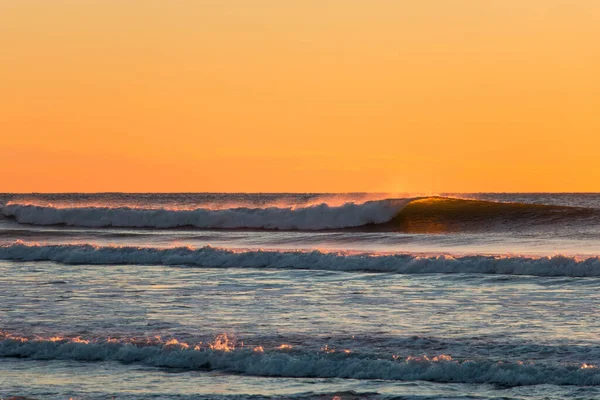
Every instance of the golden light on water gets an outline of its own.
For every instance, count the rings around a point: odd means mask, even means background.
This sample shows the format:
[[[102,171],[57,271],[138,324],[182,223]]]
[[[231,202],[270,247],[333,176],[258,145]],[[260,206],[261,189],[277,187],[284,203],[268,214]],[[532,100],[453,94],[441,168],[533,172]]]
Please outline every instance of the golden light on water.
[[[249,351],[260,354],[276,351],[285,351],[291,349],[291,345],[285,343],[266,347],[261,344],[250,348],[244,348],[243,342],[237,342],[229,335],[225,333],[216,335],[213,341],[208,342],[204,347],[201,342],[192,344],[173,338],[162,340],[160,336],[141,338],[129,338],[83,339],[79,336],[70,338],[61,336],[35,336],[31,338],[0,331],[0,341],[12,341],[25,345],[32,342],[42,342],[55,343],[59,345],[67,344],[88,345],[106,343],[132,345],[137,347],[152,346],[161,346],[166,351],[214,351],[226,353],[236,351]],[[391,354],[391,359],[398,363],[451,363],[459,365],[470,360],[457,360],[447,354],[441,354],[433,356],[421,355],[410,355],[403,357],[396,354]],[[353,354],[350,349],[335,349],[325,345],[319,351],[328,354],[336,353]],[[525,367],[531,364],[518,360],[513,362],[497,361],[498,364],[513,364],[520,367]],[[589,363],[584,363],[577,367],[581,370],[598,369],[597,365]]]
[[[452,357],[448,356],[450,355],[441,354],[441,355],[430,358],[429,357],[425,355],[421,356],[408,356],[406,359],[407,362],[433,362],[452,361]]]
[[[235,343],[227,334],[223,333],[218,335],[213,342],[208,344],[209,348],[213,350],[218,350],[227,352],[235,350]]]

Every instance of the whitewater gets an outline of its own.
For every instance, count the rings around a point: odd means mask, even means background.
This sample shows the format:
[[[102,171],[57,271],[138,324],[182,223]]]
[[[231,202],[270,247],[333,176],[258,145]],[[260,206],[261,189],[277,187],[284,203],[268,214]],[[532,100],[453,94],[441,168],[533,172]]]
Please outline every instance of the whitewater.
[[[33,399],[343,399],[495,399],[600,398],[600,316],[600,194],[223,194],[219,193],[149,194],[108,193],[104,194],[0,194],[0,399],[18,395]]]
[[[8,245],[0,245],[0,259],[19,261],[54,261],[68,264],[119,265],[135,264],[144,265],[187,266],[211,268],[255,268],[310,269],[327,271],[397,273],[405,274],[464,273],[547,276],[600,277],[600,257],[581,258],[562,256],[544,257],[538,258],[514,256],[485,256],[481,255],[456,257],[445,255],[429,256],[406,254],[363,254],[315,251],[302,251],[234,250],[215,248],[208,246],[196,249],[188,247],[164,248],[78,245],[31,245],[20,242]]]
[[[63,208],[16,204],[10,204],[2,208],[2,214],[6,217],[12,217],[19,223],[39,225],[55,225],[60,224],[84,227],[126,227],[167,228],[184,227],[232,229],[244,228],[291,230],[297,229],[316,230],[356,227],[371,224],[380,224],[391,220],[409,200],[367,202],[362,204],[349,203],[339,206],[330,206],[324,203],[305,207],[275,207],[259,208],[237,207],[225,209],[207,209],[201,208],[190,210],[150,209],[123,207],[79,207]]]

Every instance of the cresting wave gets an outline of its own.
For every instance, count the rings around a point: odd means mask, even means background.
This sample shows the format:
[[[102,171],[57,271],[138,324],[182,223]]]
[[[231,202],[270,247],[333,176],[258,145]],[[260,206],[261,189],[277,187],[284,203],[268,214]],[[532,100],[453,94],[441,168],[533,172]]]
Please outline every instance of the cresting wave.
[[[170,248],[99,246],[86,244],[50,245],[27,244],[22,242],[0,246],[0,259],[23,261],[50,261],[69,264],[114,265],[167,265],[212,268],[249,268],[304,269],[353,272],[402,273],[400,274],[463,273],[578,277],[600,277],[600,257],[580,259],[574,257],[560,256],[537,258],[518,256],[491,256],[477,255],[457,257],[448,255],[426,256],[411,254],[389,254],[325,252],[319,251],[232,250],[207,246],[200,248],[180,247]]]
[[[304,207],[286,207],[249,208],[245,207],[222,209],[212,209],[200,208],[192,210],[151,209],[123,207],[87,207],[59,208],[48,206],[10,204],[3,207],[1,212],[3,216],[14,219],[20,223],[39,225],[64,225],[86,227],[173,228],[186,226],[207,229],[266,229],[289,230],[314,230],[337,229],[389,222],[410,199],[389,200],[371,201],[363,203],[349,203],[339,206],[331,206],[326,203]]]
[[[192,227],[202,229],[254,229],[277,230],[325,230],[358,229],[405,232],[410,233],[440,233],[449,232],[526,229],[542,225],[562,226],[574,222],[586,224],[600,224],[600,210],[589,208],[467,200],[439,197],[425,197],[423,198],[391,199],[371,201],[360,203],[349,202],[342,205],[329,205],[325,203],[298,207],[275,207],[255,208],[241,207],[221,209],[199,208],[190,210],[119,207],[72,207],[68,208],[27,204],[8,204],[0,209],[1,215],[23,224],[42,225],[64,225],[80,227],[151,228],[161,229],[184,227]]]
[[[79,338],[26,338],[0,332],[0,357],[11,357],[50,360],[70,360],[90,362],[99,361],[112,361],[157,367],[196,370],[215,370],[246,375],[280,377],[305,377],[394,380],[403,381],[423,380],[437,382],[496,384],[506,386],[539,385],[539,384],[600,386],[600,370],[596,365],[587,363],[579,364],[505,362],[491,359],[467,360],[456,360],[447,355],[398,357],[392,354],[388,356],[358,353],[324,348],[317,352],[298,350],[284,345],[274,348],[257,347],[237,349],[228,345],[227,337],[222,335],[209,345],[181,343],[175,339],[167,341],[154,340],[138,341],[111,339],[90,341]]]

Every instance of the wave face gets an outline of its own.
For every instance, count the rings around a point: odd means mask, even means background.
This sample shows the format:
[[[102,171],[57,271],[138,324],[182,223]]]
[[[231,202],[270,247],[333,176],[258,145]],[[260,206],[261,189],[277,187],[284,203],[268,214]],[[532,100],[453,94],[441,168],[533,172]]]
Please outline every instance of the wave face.
[[[442,233],[496,231],[518,231],[549,227],[575,229],[587,226],[597,230],[600,226],[600,210],[594,208],[518,203],[502,203],[480,200],[469,200],[440,197],[425,197],[421,198],[389,199],[362,202],[349,202],[339,205],[323,203],[313,205],[280,207],[274,206],[219,208],[174,209],[168,208],[140,208],[124,206],[95,206],[57,207],[49,205],[9,204],[0,209],[1,215],[22,224],[39,225],[64,225],[78,227],[101,228],[107,227],[122,228],[151,228],[162,229],[184,227],[209,229],[303,230],[307,231],[357,229],[372,231],[391,231],[409,233]]]
[[[449,255],[425,256],[410,254],[362,254],[309,251],[230,250],[207,246],[197,249],[186,247],[167,248],[100,246],[85,244],[59,245],[36,245],[21,243],[0,246],[0,259],[22,261],[50,261],[69,264],[116,265],[136,264],[141,265],[176,265],[211,268],[262,268],[285,269],[306,269],[351,272],[368,272],[414,274],[426,274],[439,273],[448,274],[463,273],[576,277],[600,277],[600,257],[580,259],[573,257],[559,256],[536,258],[518,256],[512,257],[475,255],[471,256],[455,257]]]
[[[247,208],[243,207],[224,209],[214,209],[200,208],[192,210],[150,209],[123,207],[88,207],[60,208],[49,206],[10,204],[1,209],[2,216],[15,219],[18,223],[38,225],[65,225],[83,227],[161,228],[193,227],[208,229],[262,229],[285,230],[314,230],[337,229],[363,226],[370,224],[380,224],[390,221],[409,200],[391,200],[371,201],[363,203],[348,203],[338,206],[331,206],[325,203],[317,205],[296,208],[286,207]]]
[[[265,349],[261,346],[248,349],[235,349],[224,346],[217,347],[189,344],[175,340],[159,343],[142,343],[112,339],[97,341],[57,338],[44,339],[40,338],[32,339],[2,335],[0,342],[0,356],[44,360],[113,361],[157,367],[193,370],[214,370],[247,375],[275,377],[307,377],[412,381],[417,380],[449,383],[482,383],[509,386],[538,385],[542,384],[600,386],[600,369],[594,365],[578,364],[505,362],[487,359],[473,360],[455,360],[447,355],[412,357],[402,358],[391,355],[385,359],[380,355],[336,351],[325,348],[318,352],[312,352],[287,348]]]
[[[411,200],[395,217],[391,223],[396,231],[411,233],[443,233],[475,231],[479,232],[490,231],[520,231],[524,229],[529,230],[541,227],[572,228],[600,223],[600,211],[594,208],[518,203],[503,203],[479,200],[469,200],[439,197],[428,197]]]

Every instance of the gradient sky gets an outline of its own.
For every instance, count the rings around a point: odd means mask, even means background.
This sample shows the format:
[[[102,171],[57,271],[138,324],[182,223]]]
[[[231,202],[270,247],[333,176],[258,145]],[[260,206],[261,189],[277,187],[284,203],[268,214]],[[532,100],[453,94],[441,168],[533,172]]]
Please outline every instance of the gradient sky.
[[[393,191],[397,192],[490,191],[600,191],[600,0],[213,0],[0,0],[0,168],[3,173],[0,191]]]

